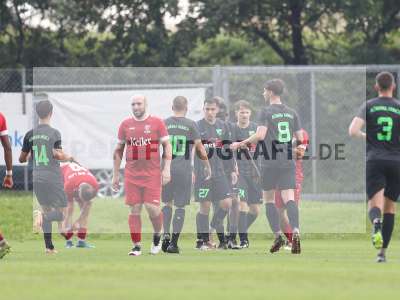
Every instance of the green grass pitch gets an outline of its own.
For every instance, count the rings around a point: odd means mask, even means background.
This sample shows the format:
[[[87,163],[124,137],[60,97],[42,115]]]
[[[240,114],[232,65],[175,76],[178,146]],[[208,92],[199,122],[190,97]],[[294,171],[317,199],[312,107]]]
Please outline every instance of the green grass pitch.
[[[265,235],[253,235],[250,249],[236,251],[231,250],[202,252],[193,249],[195,240],[187,236],[181,241],[182,255],[149,255],[150,239],[146,236],[143,243],[143,255],[139,257],[127,257],[131,245],[128,235],[93,235],[88,239],[97,247],[93,249],[63,249],[63,240],[57,237],[55,243],[60,252],[54,256],[46,256],[43,251],[43,243],[39,236],[28,233],[31,223],[31,205],[27,205],[26,194],[6,194],[1,191],[0,199],[1,227],[12,244],[12,253],[0,261],[0,299],[14,300],[27,299],[55,300],[62,299],[202,299],[332,299],[397,299],[400,289],[397,283],[400,276],[400,254],[399,231],[395,231],[392,243],[388,253],[388,264],[377,265],[374,260],[377,251],[372,248],[368,234],[344,235],[307,235],[303,241],[303,254],[296,256],[284,251],[271,255],[266,252],[272,240]]]

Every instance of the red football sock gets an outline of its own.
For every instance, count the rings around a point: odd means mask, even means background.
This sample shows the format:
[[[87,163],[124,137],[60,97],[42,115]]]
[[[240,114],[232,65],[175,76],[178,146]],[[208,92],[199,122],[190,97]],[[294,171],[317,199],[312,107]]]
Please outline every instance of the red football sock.
[[[0,242],[4,240],[4,236],[0,233]]]
[[[151,221],[153,226],[154,232],[155,233],[160,233],[162,229],[163,221],[163,214],[161,211],[160,214],[157,216],[153,218],[150,218]]]
[[[286,225],[284,232],[284,233],[287,238],[289,242],[292,242],[292,229],[290,225]]]
[[[85,228],[79,228],[77,234],[78,238],[81,240],[85,240],[86,238],[87,233],[87,229]]]
[[[141,220],[141,216],[139,215],[134,215],[130,214],[128,218],[128,222],[130,230],[131,239],[133,243],[139,243],[141,240],[141,225],[142,227]]]
[[[69,240],[73,237],[73,233],[74,234],[72,230],[66,232],[62,235],[64,236],[66,240]]]

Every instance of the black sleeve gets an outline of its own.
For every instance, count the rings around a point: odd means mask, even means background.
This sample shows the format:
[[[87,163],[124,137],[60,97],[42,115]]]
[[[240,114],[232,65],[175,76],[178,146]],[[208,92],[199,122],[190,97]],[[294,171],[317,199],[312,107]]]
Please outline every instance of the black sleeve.
[[[294,125],[293,123],[294,128],[293,129],[295,132],[300,130],[301,128],[301,123],[298,115],[296,111],[294,111]]]
[[[29,140],[32,136],[32,131],[28,131],[25,135],[24,137],[22,149],[22,152],[29,153],[31,152],[32,148],[32,142],[29,141]]]
[[[360,107],[356,115],[358,117],[364,120],[366,120],[366,114],[367,102],[364,102]]]
[[[258,115],[257,120],[257,125],[259,126],[263,126],[268,127],[269,124],[268,119],[268,115],[265,109],[262,109]]]
[[[57,130],[55,130],[54,139],[54,149],[62,149],[61,135],[59,131]]]

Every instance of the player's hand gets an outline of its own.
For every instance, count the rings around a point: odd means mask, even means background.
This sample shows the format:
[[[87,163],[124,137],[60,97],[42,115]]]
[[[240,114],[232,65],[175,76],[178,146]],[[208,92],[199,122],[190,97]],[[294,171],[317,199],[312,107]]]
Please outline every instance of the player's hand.
[[[114,192],[116,192],[120,190],[120,183],[119,176],[113,176],[112,181],[112,188]]]
[[[162,172],[162,185],[165,185],[169,183],[171,179],[171,177],[170,170],[168,169],[164,169]]]
[[[232,172],[231,174],[232,184],[235,185],[236,185],[236,184],[238,180],[238,174],[236,172]]]
[[[230,144],[230,149],[232,150],[236,150],[242,147],[242,146],[241,142],[232,142],[234,143]]]
[[[209,180],[211,178],[212,174],[211,167],[208,165],[206,165],[204,169],[205,179],[203,180]]]
[[[4,178],[3,183],[4,184],[2,184],[4,188],[12,189],[10,188],[12,188],[14,183],[13,182],[12,175],[6,175]]]
[[[305,154],[306,148],[304,145],[300,145],[295,148],[295,156],[297,160],[298,158],[298,160],[303,158]]]

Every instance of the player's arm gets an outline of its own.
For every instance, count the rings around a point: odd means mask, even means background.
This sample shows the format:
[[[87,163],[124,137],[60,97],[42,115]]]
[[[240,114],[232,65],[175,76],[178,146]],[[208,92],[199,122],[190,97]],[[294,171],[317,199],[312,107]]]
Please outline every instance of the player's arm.
[[[204,166],[206,174],[205,173],[206,177],[205,180],[206,180],[210,179],[211,175],[211,166],[209,162],[207,153],[201,139],[198,139],[194,140],[194,148],[193,148],[196,153],[201,160]],[[194,158],[194,154],[192,157]]]
[[[231,149],[237,150],[239,148],[246,148],[248,144],[255,144],[265,139],[268,129],[266,126],[258,126],[256,132],[248,138],[247,139],[240,142],[236,142],[231,145]]]
[[[66,212],[62,227],[64,232],[65,231],[70,230],[72,225],[72,218],[74,209],[74,205],[73,196],[68,194],[67,193],[68,203],[67,201],[67,206],[65,212]]]
[[[0,136],[1,143],[3,147],[4,151],[4,158],[6,166],[6,175],[3,181],[3,186],[6,188],[12,188],[13,184],[12,175],[12,150],[10,142],[7,134]]]
[[[117,145],[114,151],[113,156],[113,175],[112,184],[113,188],[115,191],[119,190],[119,182],[120,168],[122,160],[125,147],[124,143],[120,141]]]
[[[89,216],[92,205],[92,202],[90,201],[85,201],[85,202],[81,204],[80,209],[81,207],[81,212],[79,217],[74,224],[74,226],[72,226],[77,228],[75,229],[82,228],[86,228],[87,226]]]
[[[167,184],[170,180],[171,178],[170,169],[172,158],[172,146],[169,140],[169,136],[165,136],[161,138],[161,142],[163,149],[163,164],[162,177],[162,181],[163,185]]]
[[[24,135],[23,144],[19,158],[19,162],[22,163],[24,163],[28,161],[30,157],[30,154],[32,150],[32,142],[29,141],[32,131],[30,131]]]
[[[354,117],[349,127],[349,129],[348,131],[350,136],[359,138],[366,139],[366,133],[362,131],[362,129],[365,123],[365,121],[361,118],[357,116],[355,117]]]

